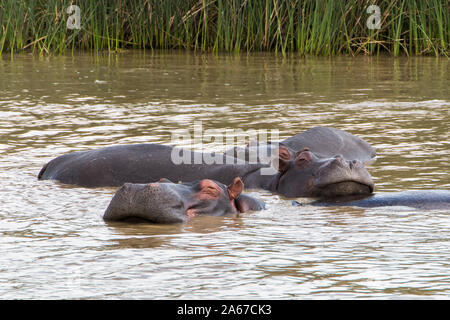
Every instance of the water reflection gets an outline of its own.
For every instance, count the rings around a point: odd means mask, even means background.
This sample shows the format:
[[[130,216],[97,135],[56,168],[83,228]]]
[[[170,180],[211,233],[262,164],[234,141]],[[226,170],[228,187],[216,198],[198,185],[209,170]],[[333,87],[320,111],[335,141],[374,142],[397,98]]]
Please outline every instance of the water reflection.
[[[118,222],[104,222],[108,227],[117,234],[124,237],[111,239],[112,244],[107,247],[111,249],[130,248],[154,248],[160,246],[169,244],[174,235],[181,235],[183,233],[196,233],[205,234],[219,232],[226,230],[230,231],[234,230],[238,230],[244,227],[242,220],[236,215],[229,215],[224,217],[204,216],[200,216],[195,219],[183,224],[164,225],[150,224],[144,221]]]
[[[355,57],[314,58],[293,56],[283,57],[270,54],[212,56],[195,54],[131,51],[126,53],[96,56],[81,54],[60,57],[4,56],[0,58],[0,177],[2,184],[0,195],[0,266],[0,293],[3,298],[272,298],[339,298],[446,297],[448,293],[448,210],[423,212],[384,209],[292,207],[290,201],[266,191],[251,191],[251,195],[263,198],[269,210],[229,217],[202,217],[181,225],[162,226],[143,224],[105,223],[101,217],[114,192],[114,188],[86,189],[35,179],[45,162],[63,153],[116,144],[149,142],[170,143],[172,131],[191,127],[195,120],[203,120],[203,128],[279,129],[281,139],[318,125],[334,126],[360,136],[376,147],[379,159],[369,167],[378,191],[396,191],[408,189],[449,189],[449,130],[450,112],[448,60],[422,57],[406,59]],[[213,142],[207,146],[220,151],[220,146]]]

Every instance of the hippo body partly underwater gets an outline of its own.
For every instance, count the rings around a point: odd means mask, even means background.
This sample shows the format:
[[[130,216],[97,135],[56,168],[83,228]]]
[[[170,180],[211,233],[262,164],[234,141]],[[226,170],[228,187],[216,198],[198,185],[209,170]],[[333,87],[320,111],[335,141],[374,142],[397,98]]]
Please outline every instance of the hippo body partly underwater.
[[[326,197],[354,194],[370,194],[375,186],[372,179],[359,158],[351,159],[354,154],[346,154],[346,148],[342,154],[330,156],[325,153],[326,145],[319,146],[320,136],[318,136],[314,149],[317,154],[307,149],[295,151],[282,145],[278,147],[271,163],[258,162],[252,163],[224,155],[218,155],[214,153],[201,153],[171,147],[166,145],[152,144],[118,145],[94,150],[74,152],[57,157],[46,164],[41,170],[38,176],[40,180],[52,179],[63,183],[87,187],[121,186],[125,183],[149,183],[164,178],[177,182],[187,182],[202,179],[211,179],[229,185],[235,177],[241,177],[246,188],[266,189],[287,197],[299,197],[303,196]],[[371,157],[372,149],[365,152],[362,147],[359,157],[364,160]],[[185,161],[181,163],[175,163],[173,157],[180,154]],[[222,163],[206,163],[205,159],[222,159]],[[336,134],[336,145],[342,142],[342,137]],[[350,143],[352,139],[361,140],[347,133]],[[273,161],[277,170],[270,170]],[[316,130],[321,133],[324,128]],[[301,134],[296,136],[298,141]],[[203,159],[199,164],[198,159]]]
[[[103,216],[104,221],[119,221],[142,220],[153,223],[177,223],[186,222],[192,218],[203,215],[223,216],[223,215],[263,210],[265,206],[263,202],[255,198],[241,193],[244,187],[240,178],[235,178],[232,183],[228,186],[209,179],[177,184],[163,178],[159,182],[147,184],[138,184],[126,183],[116,191]]]
[[[408,191],[390,192],[378,192],[370,195],[352,196],[343,197],[314,201],[307,204],[319,207],[328,207],[349,206],[366,208],[389,207],[406,207],[421,210],[448,210],[450,213],[450,190],[406,190]],[[295,206],[299,206],[302,204],[295,200],[291,202]]]

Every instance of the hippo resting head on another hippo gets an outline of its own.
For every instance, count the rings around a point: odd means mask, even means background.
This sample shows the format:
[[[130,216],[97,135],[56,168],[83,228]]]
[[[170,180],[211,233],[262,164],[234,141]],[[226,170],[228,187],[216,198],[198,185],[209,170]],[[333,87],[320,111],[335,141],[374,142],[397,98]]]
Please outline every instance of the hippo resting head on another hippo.
[[[373,180],[361,161],[357,160],[346,160],[341,154],[330,158],[320,158],[306,148],[297,152],[292,156],[290,150],[283,146],[279,146],[278,169],[279,172],[271,182],[269,189],[274,190],[287,197],[320,197],[324,198],[356,194],[369,194],[373,192],[374,186]]]
[[[232,213],[245,212],[251,210],[264,210],[264,203],[249,196],[241,194],[244,185],[240,178],[235,178],[232,184],[228,186],[212,180],[206,179],[180,184],[176,184],[166,179],[161,179],[158,183],[142,184],[126,183],[116,192],[104,214],[103,218],[107,221],[115,221],[135,219],[140,220],[146,220],[155,223],[174,223],[185,222],[198,215],[212,215],[219,216]]]

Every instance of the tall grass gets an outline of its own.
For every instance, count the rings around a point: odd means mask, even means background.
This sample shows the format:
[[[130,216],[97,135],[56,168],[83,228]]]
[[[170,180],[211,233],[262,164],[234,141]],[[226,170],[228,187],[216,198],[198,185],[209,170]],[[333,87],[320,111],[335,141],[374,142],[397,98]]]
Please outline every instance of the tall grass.
[[[449,2],[444,0],[259,0],[60,0],[2,0],[0,4],[0,52],[19,52],[27,50],[44,54],[51,53],[62,53],[68,50],[116,50],[129,47],[136,48],[171,49],[180,48],[199,51],[228,52],[276,51],[284,53],[293,51],[303,54],[321,55],[350,54],[378,54],[383,51],[394,55],[441,55],[448,56],[450,40],[450,19]],[[72,4],[81,7],[81,30],[67,30],[66,23],[69,16],[65,9]],[[381,8],[381,29],[369,29],[366,24],[369,15],[365,10],[374,3]]]

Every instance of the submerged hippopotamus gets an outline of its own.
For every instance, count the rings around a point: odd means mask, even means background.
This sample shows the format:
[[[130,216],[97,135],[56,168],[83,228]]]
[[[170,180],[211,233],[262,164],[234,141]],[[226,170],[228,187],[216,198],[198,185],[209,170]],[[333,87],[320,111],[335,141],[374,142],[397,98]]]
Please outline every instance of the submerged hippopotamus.
[[[360,196],[353,196],[322,200],[315,201],[309,204],[316,206],[352,206],[368,208],[381,207],[390,207],[397,206],[408,207],[422,210],[445,209],[450,210],[450,190],[408,190],[410,191],[394,192],[378,193],[370,195]],[[301,205],[298,201],[294,201],[291,203],[295,206],[299,206]]]
[[[142,184],[126,183],[116,192],[104,214],[103,219],[107,221],[144,220],[155,223],[174,223],[185,222],[196,216],[203,215],[213,215],[218,216],[252,210],[256,211],[265,209],[264,203],[257,199],[241,193],[244,187],[243,182],[237,176],[228,187],[219,182],[208,179],[179,184],[173,183],[167,179],[161,179],[158,183]]]
[[[157,181],[163,177],[175,181],[189,182],[201,179],[211,179],[229,185],[234,177],[240,177],[247,188],[257,188],[269,190],[287,197],[324,197],[354,194],[365,194],[373,192],[374,184],[370,175],[360,160],[346,160],[341,154],[331,158],[320,158],[308,150],[303,150],[291,157],[286,147],[280,146],[276,156],[277,170],[271,169],[271,164],[263,163],[207,164],[203,162],[199,164],[195,163],[194,159],[212,155],[193,152],[188,150],[176,149],[170,146],[155,144],[138,144],[134,145],[122,145],[107,147],[95,150],[69,153],[53,159],[43,167],[38,176],[39,180],[52,179],[64,183],[88,187],[120,186],[126,183],[147,183]],[[175,164],[172,155],[181,151],[184,158],[192,160],[188,163]]]

